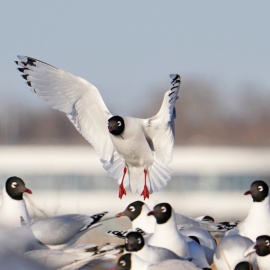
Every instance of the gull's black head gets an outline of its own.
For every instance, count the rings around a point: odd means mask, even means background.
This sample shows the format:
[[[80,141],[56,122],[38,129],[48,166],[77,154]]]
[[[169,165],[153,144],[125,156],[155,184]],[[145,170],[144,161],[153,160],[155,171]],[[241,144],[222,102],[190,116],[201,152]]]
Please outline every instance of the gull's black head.
[[[138,232],[131,232],[126,235],[125,243],[125,247],[126,251],[133,252],[134,252],[138,251],[142,249],[145,243],[144,240],[143,236]]]
[[[168,203],[161,203],[159,204],[158,204],[154,207],[153,211],[149,212],[148,215],[152,215],[156,218],[157,224],[163,224],[165,223],[171,218],[172,214],[172,208],[170,204]]]
[[[13,199],[16,200],[22,200],[23,198],[23,193],[26,192],[30,194],[32,194],[32,192],[30,189],[26,188],[24,181],[20,178],[15,176],[8,178],[6,182],[6,186],[5,186],[7,194]]]
[[[127,254],[122,255],[119,259],[115,268],[117,270],[130,270],[131,268],[132,263],[131,260],[131,254],[129,253],[125,253]]]
[[[136,201],[131,203],[127,206],[127,208],[122,212],[117,214],[116,217],[126,216],[132,221],[136,219],[140,214],[142,210],[144,203],[140,201]]]
[[[266,256],[270,254],[270,236],[266,235],[262,235],[256,238],[256,245],[254,247],[258,256]]]
[[[253,266],[248,262],[247,261],[243,261],[239,263],[235,266],[234,270],[253,270]]]
[[[261,180],[256,180],[258,181],[254,181],[251,185],[250,190],[247,191],[243,194],[246,195],[250,194],[252,197],[254,202],[261,202],[267,197],[269,192],[269,189],[268,184]]]
[[[123,132],[125,128],[125,126],[124,119],[122,117],[118,116],[112,116],[108,121],[108,129],[110,133],[116,136],[121,135]]]

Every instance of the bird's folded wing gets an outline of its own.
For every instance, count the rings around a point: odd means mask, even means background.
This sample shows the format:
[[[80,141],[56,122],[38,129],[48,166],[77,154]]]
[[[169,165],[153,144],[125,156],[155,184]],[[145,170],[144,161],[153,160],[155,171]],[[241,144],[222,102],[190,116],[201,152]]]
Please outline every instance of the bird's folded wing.
[[[156,158],[158,160],[166,165],[170,162],[172,158],[172,154],[174,143],[174,120],[176,116],[175,109],[175,101],[179,98],[178,94],[180,86],[181,80],[180,75],[174,74],[169,76],[172,80],[172,87],[165,93],[164,97],[163,102],[159,111],[156,115],[150,118],[143,121],[146,135],[147,139],[151,141],[155,152]]]
[[[25,79],[32,90],[40,98],[48,103],[53,108],[64,112],[77,129],[83,136],[87,140],[91,143],[94,148],[103,160],[110,160],[112,156],[114,148],[109,136],[107,128],[107,122],[111,115],[104,102],[97,88],[87,81],[43,62],[27,56],[18,56],[19,60],[15,62],[19,66],[18,70],[23,73],[22,77]]]

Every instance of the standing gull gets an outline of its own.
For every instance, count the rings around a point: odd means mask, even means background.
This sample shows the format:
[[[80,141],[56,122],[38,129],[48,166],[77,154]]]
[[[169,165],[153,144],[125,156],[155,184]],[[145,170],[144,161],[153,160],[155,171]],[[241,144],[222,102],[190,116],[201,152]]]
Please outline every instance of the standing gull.
[[[19,66],[18,70],[23,73],[22,77],[27,81],[27,83],[38,97],[45,101],[53,108],[64,112],[84,138],[90,142],[99,155],[104,168],[112,178],[118,181],[119,185],[119,198],[126,194],[126,188],[130,188],[133,193],[140,193],[144,198],[149,198],[149,194],[159,190],[166,185],[171,178],[171,171],[168,165],[172,159],[172,153],[174,142],[174,120],[176,116],[175,111],[175,103],[177,99],[181,81],[180,76],[176,74],[170,75],[172,82],[172,87],[165,93],[163,101],[159,111],[155,116],[147,119],[143,119],[131,117],[123,117],[116,115],[112,115],[106,106],[97,88],[89,82],[81,78],[33,58],[25,56],[18,56],[19,60],[15,62]]]
[[[30,219],[23,196],[24,192],[32,194],[32,191],[26,187],[24,181],[18,177],[14,176],[7,179],[5,184],[3,188],[2,197],[2,204],[0,210],[0,224],[7,227],[12,228],[21,226],[22,219],[23,220],[28,223]]]
[[[249,210],[247,217],[237,225],[237,229],[240,235],[250,238],[251,240],[255,242],[257,237],[261,235],[270,235],[270,211],[269,192],[269,188],[267,183],[261,180],[255,180],[251,185],[250,189],[243,194],[246,195],[251,195],[253,201]]]

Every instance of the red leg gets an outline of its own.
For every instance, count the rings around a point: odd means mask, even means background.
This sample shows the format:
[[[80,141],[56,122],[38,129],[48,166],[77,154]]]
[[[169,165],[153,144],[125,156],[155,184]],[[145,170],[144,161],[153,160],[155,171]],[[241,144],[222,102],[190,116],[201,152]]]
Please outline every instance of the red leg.
[[[127,172],[127,169],[128,168],[124,167],[122,180],[120,185],[119,186],[119,198],[122,199],[122,196],[125,195],[126,195],[126,191],[123,185],[124,180],[126,172]]]
[[[149,191],[146,184],[146,179],[147,171],[148,170],[144,169],[144,188],[141,194],[141,196],[143,196],[145,201],[146,198],[150,199],[149,198]]]

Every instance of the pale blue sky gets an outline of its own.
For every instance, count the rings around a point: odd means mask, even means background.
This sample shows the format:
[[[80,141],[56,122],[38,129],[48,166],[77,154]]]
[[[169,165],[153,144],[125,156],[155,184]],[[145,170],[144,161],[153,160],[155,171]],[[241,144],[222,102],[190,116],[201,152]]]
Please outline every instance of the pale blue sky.
[[[115,112],[128,114],[135,111],[138,104],[145,102],[144,94],[151,90],[169,87],[170,82],[168,75],[172,73],[180,73],[183,85],[192,75],[205,80],[213,80],[229,95],[233,95],[242,83],[254,83],[270,91],[270,81],[269,77],[270,67],[270,1],[216,1],[146,0],[130,1],[124,0],[104,1],[78,0],[74,1],[62,0],[51,0],[43,1],[31,0],[17,1],[9,0],[2,3],[0,13],[0,31],[1,35],[0,50],[0,72],[1,76],[0,91],[1,102],[6,102],[5,99],[17,97],[21,101],[40,106],[42,104],[27,88],[16,69],[14,62],[18,53],[34,57],[89,80],[98,87],[109,109]]]

